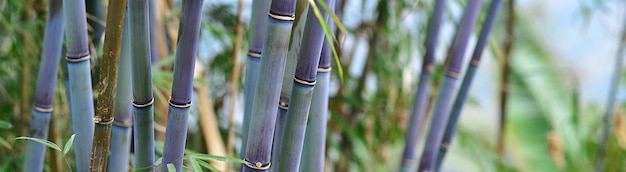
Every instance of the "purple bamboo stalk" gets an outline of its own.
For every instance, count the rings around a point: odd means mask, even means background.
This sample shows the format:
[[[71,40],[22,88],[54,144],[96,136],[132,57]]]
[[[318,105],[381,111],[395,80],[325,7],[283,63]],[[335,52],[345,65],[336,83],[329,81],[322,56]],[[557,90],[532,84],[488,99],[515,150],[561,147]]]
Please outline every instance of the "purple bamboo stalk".
[[[481,7],[481,0],[469,0],[467,5],[457,34],[453,45],[452,54],[446,66],[445,75],[441,90],[437,101],[435,110],[423,153],[421,159],[418,171],[436,171],[439,169],[435,169],[438,149],[441,144],[442,140],[452,103],[453,94],[456,88],[456,82],[457,82],[463,61],[463,57],[467,46],[468,41],[473,29],[479,12]]]
[[[405,145],[401,167],[401,171],[407,172],[414,168],[415,158],[415,148],[417,145],[417,140],[422,132],[424,122],[428,107],[429,94],[431,89],[434,66],[434,58],[439,36],[439,33],[445,9],[446,0],[436,0],[432,16],[429,22],[429,26],[426,41],[426,51],[423,58],[421,72],[418,87],[414,97],[411,116],[405,138]]]
[[[285,126],[278,163],[277,171],[298,171],[303,147],[311,101],[316,81],[316,77],[323,43],[325,37],[321,22],[327,21],[320,21],[314,13],[313,7],[309,7],[309,13],[312,14],[307,16],[305,28],[303,33],[302,44],[303,49],[299,52],[298,61],[293,80],[293,86],[290,99],[291,107],[288,109],[285,124]],[[321,18],[326,19],[328,14],[321,9]],[[334,0],[325,0],[325,4],[334,4]]]
[[[252,107],[258,76],[260,59],[267,25],[266,15],[269,11],[271,1],[265,0],[254,0],[252,10],[253,17],[251,18],[249,32],[249,49],[247,54],[248,58],[246,68],[244,98],[245,96],[244,119],[243,123],[242,142],[240,156],[243,159],[245,155],[249,128],[252,111]]]
[[[249,163],[246,163],[242,171],[267,171],[271,163],[270,161],[274,130],[277,112],[281,87],[281,81],[283,77],[286,57],[289,46],[289,37],[295,17],[295,12],[296,0],[273,0],[271,4],[268,16],[266,32],[259,69],[259,76],[264,76],[264,79],[258,80],[253,103],[251,115],[245,159]]]
[[[179,41],[177,45],[172,88],[172,95],[169,101],[169,106],[166,135],[164,144],[163,161],[161,168],[162,171],[167,170],[166,164],[173,163],[177,171],[181,171],[187,132],[187,124],[191,103],[193,83],[193,77],[197,52],[202,8],[203,4],[203,0],[184,0],[182,3],[182,11],[178,37]]]
[[[288,107],[289,107],[289,101],[291,94],[293,82],[293,76],[295,73],[298,57],[297,57],[300,51],[303,34],[306,22],[306,17],[308,13],[309,1],[307,0],[298,0],[296,6],[296,13],[294,23],[295,23],[292,27],[290,39],[290,46],[288,52],[285,66],[285,70],[282,81],[282,85],[280,97],[280,101],[278,107],[278,111],[274,135],[272,150],[272,160],[273,162],[277,162],[279,157],[282,140]]]
[[[486,20],[484,22],[477,42],[473,52],[471,61],[468,66],[467,70],[462,82],[461,87],[455,99],[454,103],[453,108],[450,114],[450,118],[447,123],[445,132],[443,140],[438,154],[436,168],[439,169],[441,165],[455,132],[460,114],[467,97],[473,78],[478,67],[481,59],[484,48],[486,47],[489,36],[494,25],[502,4],[502,0],[492,0],[486,16]]]
[[[30,136],[36,138],[47,140],[49,124],[52,110],[52,103],[55,85],[57,80],[56,75],[58,71],[60,57],[63,40],[64,21],[62,13],[62,0],[51,0],[47,16],[48,20],[46,24],[43,47],[41,58],[40,68],[38,73],[35,97],[32,113],[33,115],[30,127]],[[43,171],[44,160],[46,147],[40,143],[32,141],[28,141],[24,166],[24,171]]]
[[[65,29],[66,45],[67,49],[66,56],[69,78],[70,111],[73,131],[76,135],[74,145],[76,164],[76,171],[89,171],[90,157],[93,142],[94,126],[93,120],[94,116],[93,90],[90,69],[90,56],[88,46],[88,42],[85,7],[85,0],[64,0],[63,7],[66,25]]]

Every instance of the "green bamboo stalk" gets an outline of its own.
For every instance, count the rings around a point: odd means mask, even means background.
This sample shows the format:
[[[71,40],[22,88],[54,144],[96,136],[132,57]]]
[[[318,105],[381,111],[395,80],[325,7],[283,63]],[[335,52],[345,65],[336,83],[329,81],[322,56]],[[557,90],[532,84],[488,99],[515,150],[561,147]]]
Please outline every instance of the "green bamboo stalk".
[[[306,23],[302,39],[302,47],[306,47],[298,54],[298,61],[293,81],[292,91],[290,99],[291,107],[287,112],[284,131],[278,163],[277,171],[298,171],[304,142],[312,96],[316,81],[316,76],[321,54],[323,42],[325,38],[322,24],[327,18],[328,14],[322,10],[322,12],[313,10],[320,2],[316,2],[308,9],[310,13],[317,13],[314,15],[308,15],[306,19]],[[334,4],[334,0],[325,0],[327,4]],[[319,21],[318,17],[324,20]]]
[[[81,0],[65,0],[63,7],[66,25],[65,33],[67,50],[66,55],[66,59],[68,63],[69,84],[70,104],[70,111],[73,131],[76,135],[74,144],[76,167],[76,171],[88,171],[89,167],[91,150],[93,144],[94,125],[93,121],[94,117],[94,107],[92,91],[92,83],[90,69],[90,59],[88,43],[85,8],[85,1]]]
[[[47,140],[52,108],[52,103],[54,94],[54,90],[57,79],[56,75],[58,70],[63,40],[64,21],[62,13],[62,0],[51,0],[47,16],[48,20],[46,26],[43,47],[37,81],[35,96],[32,113],[33,114],[30,126],[30,136],[36,138]],[[45,145],[34,141],[28,141],[24,163],[24,171],[43,171],[45,153],[46,149]]]
[[[197,52],[202,8],[203,4],[203,0],[184,0],[182,3],[182,11],[179,28],[177,48],[176,49],[176,57],[174,65],[174,72],[172,88],[172,95],[169,101],[169,107],[163,153],[163,162],[161,166],[162,171],[168,170],[166,164],[173,164],[177,171],[181,171],[187,132],[187,123],[189,115],[191,103],[193,82],[193,77]]]
[[[133,126],[134,134],[134,154],[135,168],[143,168],[152,166],[155,161],[154,148],[154,129],[153,125],[154,121],[154,100],[152,87],[151,56],[149,18],[149,0],[131,0],[128,4],[128,15],[129,21],[131,51],[132,58],[131,62],[132,68],[132,99],[134,122]],[[152,167],[145,170],[152,171]]]
[[[499,122],[498,135],[496,149],[499,158],[503,158],[505,149],[505,139],[507,119],[506,117],[508,98],[508,84],[511,73],[510,64],[510,59],[512,55],[513,42],[514,36],[514,28],[515,18],[514,16],[515,12],[514,8],[515,0],[510,0],[508,4],[508,12],[506,29],[506,35],[504,43],[504,54],[500,76],[500,80],[498,88],[499,92]]]
[[[124,31],[123,31],[121,52],[120,55],[117,88],[117,94],[115,101],[114,119],[111,136],[110,153],[108,161],[108,171],[127,171],[129,168],[130,149],[131,143],[132,112],[131,105],[128,103],[132,96],[131,93],[131,49],[130,38],[129,17],[125,17]]]
[[[316,84],[313,93],[306,130],[304,143],[303,147],[302,158],[300,162],[300,171],[313,171],[322,172],[324,168],[325,155],[326,149],[326,133],[328,114],[329,88],[330,80],[331,62],[332,52],[328,37],[325,37],[322,48],[316,78]],[[328,18],[328,26],[331,31],[335,31],[335,26],[333,20]],[[329,4],[329,8],[334,11],[336,11],[336,3]],[[334,42],[331,37],[330,42]]]
[[[486,18],[484,22],[470,62],[467,69],[460,88],[455,99],[452,110],[450,114],[450,118],[447,123],[445,132],[441,146],[438,153],[436,165],[435,169],[440,169],[442,163],[456,130],[459,117],[464,104],[467,98],[471,84],[473,80],[476,70],[477,70],[482,56],[483,50],[486,47],[489,36],[494,25],[502,4],[502,0],[492,0],[487,13]]]
[[[602,132],[599,149],[598,159],[595,170],[598,172],[604,171],[606,166],[605,159],[609,136],[612,130],[613,116],[615,114],[616,98],[618,94],[618,87],[619,87],[625,52],[626,54],[626,23],[625,21],[620,41],[620,45],[618,50],[615,64],[614,71],[609,90],[609,94],[607,98],[608,105],[607,103],[606,111],[604,115]]]
[[[437,153],[441,144],[447,121],[449,117],[449,113],[452,107],[452,100],[458,78],[463,61],[463,57],[470,37],[482,4],[480,0],[469,0],[465,9],[464,14],[453,45],[452,54],[447,61],[445,75],[436,105],[435,111],[433,115],[433,119],[428,134],[425,147],[421,159],[418,171],[437,171],[436,166]]]
[[[272,158],[271,162],[277,162],[280,154],[280,148],[282,141],[288,106],[289,106],[289,99],[291,95],[293,76],[295,73],[299,50],[306,22],[305,18],[308,14],[309,0],[297,0],[295,17],[294,24],[292,27],[289,46],[285,67],[285,71],[282,80],[282,85],[278,107],[278,112],[277,116],[272,148]]]
[[[261,59],[258,73],[268,77],[262,80],[258,80],[251,112],[256,114],[251,115],[245,158],[247,162],[241,171],[267,171],[271,164],[270,160],[274,129],[276,121],[277,110],[276,106],[279,101],[281,85],[280,82],[284,74],[285,62],[289,45],[289,37],[295,17],[296,0],[273,0],[270,7],[267,20],[267,25]]]
[[[440,29],[445,9],[446,0],[435,1],[435,4],[432,16],[429,22],[429,26],[425,43],[426,51],[423,57],[421,72],[418,87],[414,97],[413,104],[411,112],[411,116],[407,130],[405,134],[405,145],[403,155],[403,159],[401,164],[400,171],[406,172],[411,171],[415,166],[415,148],[417,145],[417,139],[421,136],[423,126],[425,123],[425,118],[428,111],[429,94],[430,92],[433,78],[434,64],[434,58],[438,41]]]
[[[93,121],[95,125],[94,137],[91,158],[90,171],[102,172],[106,171],[109,152],[111,129],[112,124],[114,121],[114,115],[118,68],[121,45],[125,11],[126,4],[126,0],[109,1],[106,26],[104,45],[100,76],[100,81],[98,91],[99,92],[97,112]]]
[[[247,55],[247,66],[246,64],[244,99],[245,99],[242,138],[242,142],[240,152],[240,157],[244,158],[246,150],[247,144],[250,121],[252,110],[252,106],[257,85],[257,80],[259,72],[259,66],[266,28],[267,22],[266,15],[269,11],[271,0],[255,0],[252,4],[252,13],[253,17],[251,17],[250,26],[248,34],[249,47]]]

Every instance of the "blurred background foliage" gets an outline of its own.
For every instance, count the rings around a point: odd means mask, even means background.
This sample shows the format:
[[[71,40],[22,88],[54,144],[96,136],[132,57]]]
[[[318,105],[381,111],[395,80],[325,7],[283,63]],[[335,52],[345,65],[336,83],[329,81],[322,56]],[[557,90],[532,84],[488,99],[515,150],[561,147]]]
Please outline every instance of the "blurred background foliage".
[[[594,77],[609,78],[612,70],[609,66],[614,61],[619,37],[626,12],[626,2],[619,0],[537,1],[519,0],[513,5],[515,11],[503,7],[476,80],[471,90],[468,104],[463,111],[458,132],[443,166],[443,171],[591,171],[596,160],[603,117],[609,85],[607,79],[588,79]],[[409,114],[423,52],[426,26],[434,0],[370,0],[364,1],[344,0],[339,16],[348,30],[345,34],[336,32],[345,38],[339,49],[341,65],[345,72],[341,83],[337,74],[331,79],[330,116],[327,136],[326,171],[396,171],[399,165]],[[0,127],[0,171],[21,171],[26,142],[13,140],[19,136],[27,136],[48,3],[44,0],[0,0],[0,120],[4,121]],[[234,70],[232,56],[235,48],[245,50],[247,45],[234,47],[237,7],[235,1],[207,0],[205,4],[197,69],[196,89],[187,145],[188,150],[205,153],[215,153],[213,149],[224,149],[227,139],[229,108],[235,106],[235,130],[237,134],[232,144],[239,145],[243,112],[243,83],[237,97],[230,97],[231,79]],[[180,10],[180,0],[155,1],[156,21],[159,56],[154,58],[153,77],[156,101],[155,120],[156,139],[162,142],[172,75],[171,71]],[[618,101],[607,157],[607,171],[626,171],[626,119],[623,113],[626,106],[622,101]],[[59,71],[49,140],[60,144],[70,136],[68,102],[66,97],[64,68]],[[435,87],[431,94],[435,98],[444,60],[465,2],[461,0],[450,1],[438,51]],[[93,76],[97,76],[99,52],[102,40],[102,17],[107,0],[96,0],[88,7],[91,42]],[[510,58],[511,69],[507,100],[505,128],[500,128],[498,97],[502,62],[504,58]],[[46,160],[46,171],[64,171],[64,163],[58,152],[49,150]],[[577,44],[558,43],[564,41],[586,42],[586,38],[598,35],[594,32],[606,32],[605,39],[589,41],[612,48],[599,49],[595,46],[584,47]],[[572,28],[583,37],[562,40],[549,35],[559,35],[559,30]],[[570,15],[554,15],[548,11],[572,7]],[[249,22],[251,1],[247,0],[244,9],[244,21]],[[508,35],[506,29],[510,13],[513,17],[514,32]],[[504,149],[498,150],[498,132],[504,131]],[[507,36],[512,39],[512,48],[508,57],[504,49]],[[207,134],[203,128],[217,127],[219,136]],[[552,20],[567,20],[562,23],[542,25]],[[572,57],[572,53],[586,54],[579,58]],[[203,120],[209,120],[213,126],[204,126]],[[571,3],[575,5],[554,6],[559,3]],[[619,93],[618,100],[624,100],[624,93]],[[598,64],[590,63],[598,55]],[[200,115],[210,115],[215,117],[208,119]],[[237,99],[236,104],[230,104],[232,98]],[[240,60],[239,65],[245,65],[245,60]],[[484,10],[489,1],[484,1]]]

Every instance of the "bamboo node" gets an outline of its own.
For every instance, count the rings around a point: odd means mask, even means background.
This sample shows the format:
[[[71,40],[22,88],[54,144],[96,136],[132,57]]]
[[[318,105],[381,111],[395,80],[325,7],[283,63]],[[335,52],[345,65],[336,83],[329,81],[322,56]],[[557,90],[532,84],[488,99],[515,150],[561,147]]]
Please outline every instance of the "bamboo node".
[[[295,20],[295,16],[285,16],[274,14],[272,14],[271,12],[267,14],[269,15],[269,16],[273,18],[278,20],[289,21],[293,21]]]
[[[247,167],[257,170],[268,170],[270,168],[271,162],[270,162],[265,166],[260,162],[252,163],[244,159],[245,163],[244,163]]]
[[[133,106],[138,107],[136,108],[141,108],[151,106],[154,102],[154,98],[153,98],[149,101],[146,103],[140,104],[136,103],[135,99],[133,97],[131,101],[131,102]]]
[[[446,71],[446,75],[447,75],[454,78],[458,78],[459,77],[459,73],[457,72],[450,71]]]
[[[96,116],[93,118],[93,122],[100,125],[111,125],[114,121],[114,117],[106,118],[101,118],[100,116]]]
[[[288,110],[288,105],[284,102],[280,101],[282,102],[279,102],[279,108],[283,109],[284,110]]]
[[[449,146],[447,145],[449,144],[442,143],[441,145],[441,149],[446,150],[447,150]]]
[[[169,102],[170,106],[178,108],[187,108],[191,106],[192,104],[191,102],[184,104],[177,104],[170,99],[168,102]]]
[[[433,65],[428,65],[425,67],[426,71],[427,71],[431,73],[433,72],[435,68],[434,67]]]
[[[479,66],[480,62],[479,60],[472,59],[470,63],[473,65],[478,66]]]
[[[330,72],[332,68],[330,67],[326,68],[317,68],[317,72]]]
[[[248,51],[247,55],[253,57],[257,58],[261,58],[261,55],[263,54],[259,53],[250,51]]]
[[[33,108],[35,110],[41,112],[52,112],[53,110],[53,108],[45,108],[34,105]]]
[[[314,86],[316,83],[316,81],[308,81],[299,79],[295,77],[293,78],[295,82],[305,85]]]
[[[113,121],[113,124],[120,127],[129,127],[133,126],[133,122],[132,120],[126,121],[118,120],[116,117]]]
[[[85,61],[90,59],[90,55],[85,55],[87,56],[83,56],[78,58],[71,58],[68,56],[65,57],[66,61],[71,63],[75,63]]]

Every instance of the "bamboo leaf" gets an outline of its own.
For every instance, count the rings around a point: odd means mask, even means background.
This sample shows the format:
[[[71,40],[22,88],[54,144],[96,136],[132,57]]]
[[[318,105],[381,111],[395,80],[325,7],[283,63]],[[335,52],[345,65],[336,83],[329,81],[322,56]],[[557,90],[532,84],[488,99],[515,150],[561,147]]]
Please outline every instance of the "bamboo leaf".
[[[3,138],[0,137],[0,145],[6,148],[6,149],[13,150],[13,148],[9,142]]]
[[[57,145],[54,143],[47,140],[39,139],[40,138],[24,137],[18,137],[14,140],[29,140],[41,143],[51,148],[56,150],[61,151],[61,148]]]
[[[221,171],[208,163],[202,160],[198,160],[197,162],[202,166],[205,168],[206,168],[212,171]]]
[[[176,172],[176,169],[174,165],[170,163],[171,164],[167,164],[167,168],[168,172]]]
[[[136,169],[132,172],[138,172],[150,169],[151,168],[158,166],[162,163],[162,157],[161,157],[157,159],[153,165],[141,168]]]
[[[336,39],[334,35],[328,26],[325,19],[323,17],[320,10],[317,6],[315,2],[315,0],[309,0],[310,5],[314,12],[314,13],[321,25],[327,38],[333,38],[331,39],[326,39],[328,42],[330,46],[333,53],[333,56],[335,60],[338,71],[340,82],[343,83],[343,70],[335,47],[333,43],[333,40],[337,40]],[[334,12],[330,11],[326,5],[325,10],[334,17],[333,19],[334,21],[336,17],[334,14]],[[318,2],[324,6],[325,6],[324,2],[318,0]],[[343,27],[343,25],[339,24],[338,23],[337,27]],[[337,21],[334,22],[338,22],[338,19]]]
[[[6,121],[0,120],[0,129],[9,129],[13,127],[12,124]]]
[[[191,164],[194,171],[202,171],[202,170],[198,162],[198,160],[193,157],[190,157],[189,160],[190,164]]]
[[[75,138],[75,134],[73,134],[65,144],[64,146],[63,153],[65,156],[68,153],[73,144]]]
[[[230,162],[243,163],[245,163],[245,161],[237,158],[227,157],[218,156],[205,154],[194,154],[189,156],[192,157],[202,160],[214,160]]]

